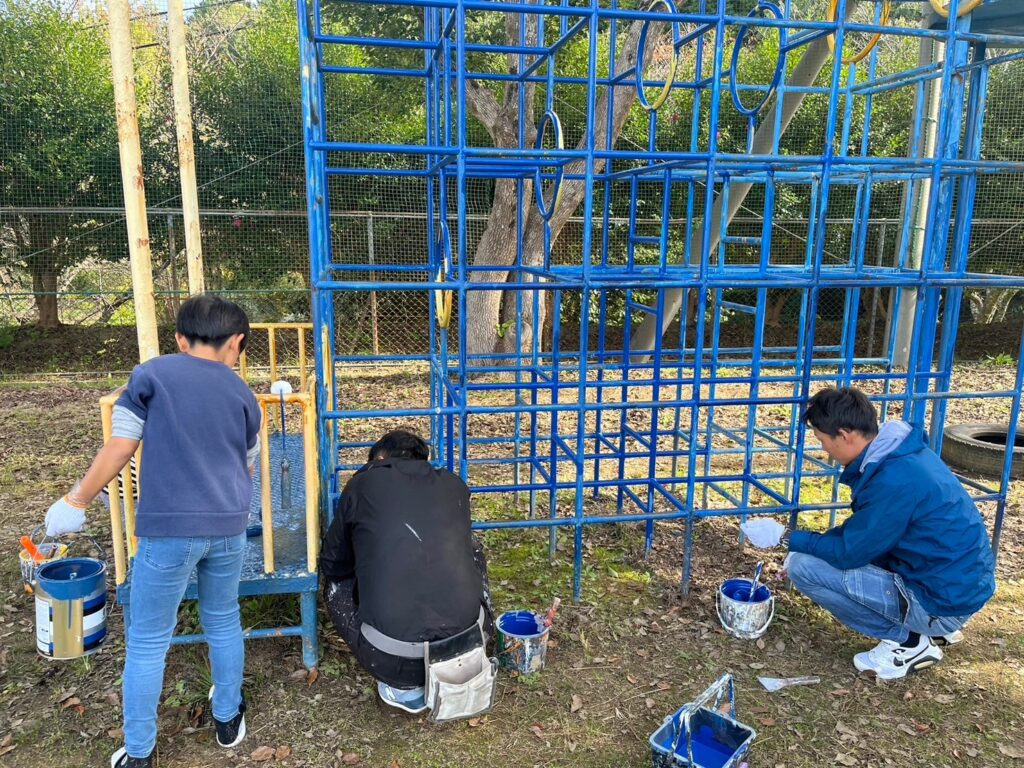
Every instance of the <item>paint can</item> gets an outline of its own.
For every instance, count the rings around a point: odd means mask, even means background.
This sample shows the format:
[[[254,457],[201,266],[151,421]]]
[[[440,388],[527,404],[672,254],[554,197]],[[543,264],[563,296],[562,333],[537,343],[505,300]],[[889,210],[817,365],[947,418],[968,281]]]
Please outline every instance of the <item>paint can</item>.
[[[759,638],[765,633],[774,616],[774,597],[767,585],[759,584],[751,601],[751,590],[755,584],[749,579],[737,578],[727,580],[722,583],[718,591],[716,605],[720,621],[726,632],[739,639],[752,640]]]
[[[93,653],[101,647],[107,635],[106,620],[106,563],[100,560],[89,558],[69,558],[42,564],[37,570],[35,595],[37,651],[45,658],[59,660],[74,659]]]
[[[497,618],[498,640],[498,657],[502,667],[525,675],[539,672],[544,666],[550,627],[545,624],[543,617],[533,611],[522,610],[503,613]]]

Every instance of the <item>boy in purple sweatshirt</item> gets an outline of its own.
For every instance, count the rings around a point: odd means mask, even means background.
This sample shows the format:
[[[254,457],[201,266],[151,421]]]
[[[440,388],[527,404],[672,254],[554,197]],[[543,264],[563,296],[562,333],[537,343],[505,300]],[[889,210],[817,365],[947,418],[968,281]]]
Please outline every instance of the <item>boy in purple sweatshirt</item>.
[[[238,592],[252,487],[251,475],[257,456],[261,413],[253,393],[232,370],[249,337],[249,321],[238,305],[209,294],[187,299],[178,312],[176,337],[180,353],[155,358],[137,366],[114,408],[112,436],[96,456],[88,472],[46,515],[47,535],[54,536],[82,529],[87,507],[128,462],[142,440],[143,451],[135,531],[139,543],[130,571],[131,599],[127,623],[127,651],[123,679],[125,745],[111,756],[111,768],[149,768],[154,765],[157,725],[157,707],[162,689],[166,654],[177,619],[177,611],[193,570],[197,571],[201,621],[207,637],[214,685],[209,696],[219,745],[232,748],[245,737],[245,703],[241,689],[244,655]]]

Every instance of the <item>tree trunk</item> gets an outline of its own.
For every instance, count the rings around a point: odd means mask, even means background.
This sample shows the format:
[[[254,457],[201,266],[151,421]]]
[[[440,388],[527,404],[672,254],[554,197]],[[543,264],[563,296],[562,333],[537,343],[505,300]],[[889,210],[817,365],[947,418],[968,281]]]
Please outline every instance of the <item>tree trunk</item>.
[[[36,327],[50,329],[60,327],[57,296],[58,281],[63,268],[60,264],[59,254],[56,250],[56,239],[49,234],[42,218],[38,216],[29,216],[26,229],[28,257],[26,261],[26,266],[32,277],[34,297],[38,316]]]
[[[511,267],[515,264],[517,235],[521,236],[523,245],[522,266],[537,267],[544,261],[544,222],[534,204],[532,182],[523,182],[523,232],[517,232],[516,182],[510,178],[496,181],[494,204],[473,261],[474,266]],[[467,337],[464,341],[469,355],[489,354],[495,351],[527,353],[533,349],[533,292],[524,292],[522,332],[517,334],[514,297],[503,305],[501,291],[470,291],[467,297]],[[487,130],[496,146],[518,148],[518,84],[510,83],[506,86],[502,103],[489,88],[467,81],[467,105]],[[613,147],[637,95],[633,85],[619,85],[616,92],[610,138],[607,123],[609,89],[605,89],[597,101],[592,123],[594,130],[594,147]],[[586,181],[566,179],[562,185],[561,200],[549,223],[552,244],[586,197]],[[635,21],[628,30],[616,63],[616,72],[626,71],[635,63],[643,21]],[[532,147],[536,133],[534,100],[535,86],[529,83],[525,88],[526,114],[521,117],[528,129],[524,146]],[[503,282],[508,280],[510,271],[506,269],[471,274],[472,282]],[[506,39],[510,45],[519,45],[519,14],[506,14]],[[526,45],[537,45],[536,17],[530,17],[527,22]],[[565,166],[565,176],[585,173],[585,160],[579,159]],[[667,38],[668,28],[648,37],[648,53]],[[509,55],[509,73],[518,73],[518,56]],[[541,300],[537,327],[542,330],[546,302]],[[604,160],[594,160],[594,173],[603,171]],[[508,325],[499,341],[498,333],[503,320]],[[584,136],[576,148],[585,150],[587,140]]]
[[[37,325],[39,328],[52,329],[60,326],[57,297],[56,293],[58,285],[59,271],[49,260],[41,261],[32,260],[29,265],[33,283],[33,289],[38,315]]]

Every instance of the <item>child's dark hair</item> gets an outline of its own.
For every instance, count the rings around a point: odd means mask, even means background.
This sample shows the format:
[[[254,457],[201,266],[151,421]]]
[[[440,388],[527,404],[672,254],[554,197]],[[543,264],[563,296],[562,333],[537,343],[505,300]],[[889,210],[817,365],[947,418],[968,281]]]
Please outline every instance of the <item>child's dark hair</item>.
[[[177,332],[186,338],[190,345],[200,342],[220,349],[233,335],[242,334],[241,352],[245,350],[250,334],[250,327],[248,318],[242,308],[235,303],[214,295],[206,294],[199,294],[191,297],[182,304],[178,312],[176,322]]]
[[[874,407],[863,392],[855,388],[838,388],[829,387],[819,391],[809,399],[802,418],[806,424],[833,438],[837,436],[840,430],[856,431],[872,439],[878,432],[877,413]]]
[[[378,458],[397,458],[427,460],[429,456],[429,449],[425,441],[419,436],[412,432],[405,430],[393,430],[381,437],[370,449],[368,455],[368,461],[372,461]]]

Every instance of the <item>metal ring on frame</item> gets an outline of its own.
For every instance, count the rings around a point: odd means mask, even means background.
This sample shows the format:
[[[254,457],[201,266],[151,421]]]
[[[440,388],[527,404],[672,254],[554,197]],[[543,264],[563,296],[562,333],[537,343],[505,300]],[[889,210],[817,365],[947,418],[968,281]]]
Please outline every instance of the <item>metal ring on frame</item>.
[[[841,60],[842,65],[856,64],[867,57],[881,39],[882,33],[877,31],[869,40],[865,47],[857,54]],[[882,0],[882,8],[880,24],[884,26],[888,24],[891,13],[891,0]],[[837,19],[838,0],[830,0],[828,19],[829,23],[835,23]],[[829,34],[826,38],[830,51],[835,52],[835,34]]]
[[[561,164],[556,167],[552,190],[552,201],[549,207],[545,202],[540,165],[534,172],[534,188],[537,205],[542,216],[545,221],[550,221],[561,200],[564,169]],[[560,119],[554,110],[550,109],[544,113],[538,126],[535,142],[535,150],[543,150],[543,140],[548,124],[552,124],[557,150],[564,150],[564,136]]]
[[[674,83],[678,64],[678,52],[677,47],[682,41],[679,23],[671,20],[673,35],[672,55],[669,72],[666,78],[663,88],[653,103],[649,102],[644,92],[643,79],[644,54],[649,28],[652,20],[648,20],[643,23],[638,43],[637,56],[635,67],[635,85],[638,99],[641,105],[648,111],[655,111],[661,107],[667,99]],[[663,6],[668,13],[673,14],[678,12],[673,0],[654,0],[647,9],[649,13],[659,6]]]
[[[961,0],[957,16],[958,18],[964,16],[978,8],[985,0]],[[942,5],[941,0],[929,0],[931,6],[938,15],[944,18],[948,18],[950,14],[949,5]]]
[[[453,291],[449,289],[435,289],[436,317],[439,328],[445,329],[449,328],[453,304]],[[441,258],[436,278],[437,283],[444,283],[447,278],[451,261],[451,253],[450,234],[446,222],[440,221],[440,238]]]
[[[777,89],[782,77],[785,66],[785,53],[783,49],[782,32],[780,27],[780,49],[775,70],[764,97],[755,107],[748,109],[743,105],[738,91],[737,70],[739,55],[746,34],[750,26],[743,24],[735,40],[731,64],[730,91],[733,103],[737,110],[747,118],[756,116],[765,105]],[[752,17],[756,14],[767,12],[774,16],[776,20],[781,20],[783,16],[782,11],[776,3],[761,0],[755,8],[748,13],[748,17]]]

